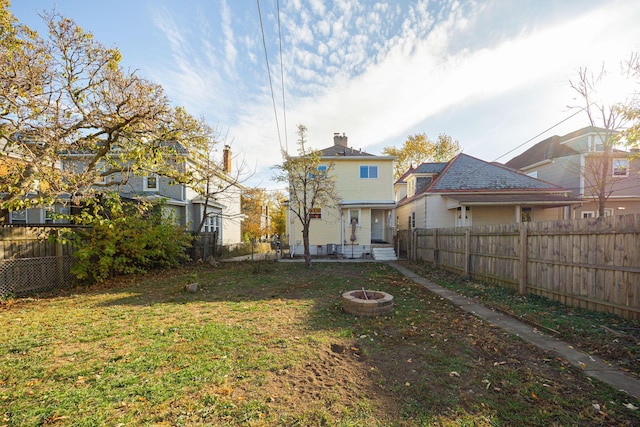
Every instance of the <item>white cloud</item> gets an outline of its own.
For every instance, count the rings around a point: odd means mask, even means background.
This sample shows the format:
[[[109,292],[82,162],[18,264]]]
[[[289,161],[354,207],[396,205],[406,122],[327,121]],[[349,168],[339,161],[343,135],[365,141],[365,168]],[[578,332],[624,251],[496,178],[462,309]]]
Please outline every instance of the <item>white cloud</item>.
[[[237,51],[235,47],[235,41],[234,34],[231,22],[232,18],[231,13],[226,0],[222,0],[221,5],[221,25],[224,36],[224,42],[226,55],[225,55],[227,64],[225,65],[228,67],[234,67],[236,64]],[[227,72],[230,74],[232,69],[228,68]]]
[[[302,122],[309,128],[309,141],[317,148],[332,145],[332,132],[346,132],[355,148],[366,148],[401,142],[408,133],[419,131],[455,133],[468,137],[460,141],[467,152],[481,146],[488,157],[490,144],[507,144],[541,130],[540,121],[518,116],[520,110],[530,112],[535,104],[540,120],[557,121],[558,113],[567,115],[567,81],[581,65],[593,66],[594,61],[626,57],[633,40],[640,40],[640,33],[635,23],[640,19],[638,7],[631,1],[623,1],[559,20],[542,20],[529,26],[526,15],[516,17],[511,31],[498,32],[502,16],[497,16],[494,3],[460,3],[452,1],[437,9],[429,0],[411,4],[411,10],[393,1],[364,5],[355,0],[337,0],[332,9],[318,0],[304,6],[300,1],[287,2],[282,15],[285,79],[287,94],[287,139],[285,133],[278,75],[274,77],[277,111],[282,143],[295,150],[295,125]],[[246,152],[248,162],[261,168],[262,185],[267,185],[271,174],[268,167],[280,161],[280,143],[276,128],[270,89],[264,82],[259,92],[247,93],[244,102],[234,106],[236,116],[230,117],[223,107],[211,108],[210,115],[216,120],[228,120],[236,153]],[[189,57],[194,51],[174,23],[158,20],[171,45],[175,62],[173,91],[185,91],[192,103],[201,107],[236,97],[216,90],[230,85],[212,70],[215,58],[210,58],[203,64]],[[418,126],[447,112],[470,111],[477,108],[486,123],[477,123],[477,117],[463,117],[451,121],[457,127],[425,129]],[[243,36],[241,46],[249,62],[266,73],[260,37]],[[241,53],[228,47],[226,57],[242,68]],[[509,99],[511,93],[518,93],[529,105],[519,105],[519,99]],[[234,30],[230,26],[225,38],[233,46]],[[499,108],[493,113],[481,110],[483,105]],[[223,21],[231,23],[234,18],[228,10]],[[537,129],[527,128],[524,122],[536,123]],[[270,57],[278,59],[278,50],[271,50]],[[527,88],[537,88],[538,93],[526,94]],[[271,62],[272,70],[279,70],[279,63]],[[205,49],[215,56],[215,45]],[[506,145],[496,149],[506,151]]]

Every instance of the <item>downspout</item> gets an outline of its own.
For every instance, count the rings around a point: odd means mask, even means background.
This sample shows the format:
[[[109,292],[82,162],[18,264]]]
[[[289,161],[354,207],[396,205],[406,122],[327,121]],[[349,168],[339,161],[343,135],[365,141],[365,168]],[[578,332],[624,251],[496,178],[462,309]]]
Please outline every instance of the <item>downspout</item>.
[[[427,196],[426,194],[422,197],[424,197],[424,219],[423,226],[426,230],[427,226]]]
[[[344,257],[344,210],[342,207],[340,210],[340,238],[341,244],[340,242],[341,248],[341,252]]]
[[[295,241],[295,226],[296,220],[295,218],[292,214],[290,217],[292,231],[290,234],[289,238],[290,256],[292,259],[295,255],[296,248]],[[293,245],[292,242],[292,237],[293,239]]]

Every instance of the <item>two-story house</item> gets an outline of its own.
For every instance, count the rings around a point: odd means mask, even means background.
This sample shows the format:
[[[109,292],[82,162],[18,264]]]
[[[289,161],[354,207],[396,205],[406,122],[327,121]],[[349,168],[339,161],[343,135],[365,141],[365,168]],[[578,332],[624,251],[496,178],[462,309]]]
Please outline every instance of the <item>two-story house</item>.
[[[486,162],[468,155],[461,153],[448,162],[424,163],[415,168],[410,168],[394,185],[395,195],[397,199],[396,222],[399,230],[410,230],[416,228],[435,228],[512,223],[533,221],[556,220],[568,218],[570,206],[579,203],[577,199],[568,197],[569,191],[558,186],[526,175],[520,172],[499,164]]]
[[[562,136],[552,136],[536,144],[521,154],[508,161],[506,165],[519,170],[531,176],[539,178],[571,190],[571,196],[581,199],[582,203],[574,207],[572,218],[586,218],[598,216],[598,198],[600,194],[606,198],[604,216],[640,213],[640,160],[637,153],[629,152],[612,147],[606,153],[604,143],[613,133],[605,129],[589,126]]]
[[[143,200],[157,204],[164,214],[172,218],[190,231],[198,231],[199,224],[204,223],[201,231],[208,232],[218,231],[218,244],[224,245],[240,243],[242,239],[240,225],[242,217],[240,205],[240,200],[244,187],[231,176],[232,158],[230,147],[226,145],[223,152],[223,164],[221,169],[212,168],[208,179],[198,184],[209,189],[197,189],[193,186],[176,182],[162,173],[141,175],[124,172],[111,175],[96,182],[96,191],[116,190],[123,199],[137,201]],[[71,196],[64,194],[52,206],[37,206],[10,212],[5,219],[5,223],[14,224],[44,224],[66,222],[55,218],[53,213],[72,214],[81,206],[74,204]],[[84,165],[93,154],[75,150],[61,153],[61,160],[57,166],[61,176],[67,175],[71,176],[78,171],[84,170]],[[10,144],[0,144],[0,150],[3,154],[0,164],[0,174],[10,174],[12,165],[20,162],[20,145]],[[171,166],[182,171],[197,168],[194,160],[180,144],[174,143],[177,159]],[[35,189],[24,196],[28,199],[37,197],[39,189]],[[110,181],[116,181],[119,185],[109,186]],[[206,194],[212,195],[207,199]]]
[[[324,206],[311,213],[313,219],[310,228],[310,250],[312,255],[339,254],[349,258],[357,258],[371,254],[374,248],[390,247],[393,241],[394,227],[394,210],[396,205],[393,194],[393,163],[395,158],[391,156],[377,156],[348,146],[348,136],[334,133],[334,145],[320,150],[320,169],[329,165],[334,165],[331,172],[335,177],[335,187],[340,200],[336,207]],[[287,235],[292,254],[301,254],[303,250],[302,245],[301,224],[289,210],[287,220]]]

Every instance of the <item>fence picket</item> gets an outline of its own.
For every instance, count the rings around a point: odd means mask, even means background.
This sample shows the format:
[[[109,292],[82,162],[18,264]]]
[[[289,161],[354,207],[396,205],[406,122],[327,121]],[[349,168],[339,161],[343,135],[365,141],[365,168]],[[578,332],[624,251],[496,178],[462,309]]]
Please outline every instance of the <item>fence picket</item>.
[[[633,319],[640,319],[640,214],[609,217],[534,223],[526,223],[526,233],[521,232],[524,225],[518,224],[464,228],[448,228],[415,230],[415,235],[426,238],[414,238],[412,247],[411,242],[402,231],[398,233],[398,247],[407,247],[406,251],[415,255],[416,260],[428,262],[437,266],[463,275],[467,273],[473,278],[490,282],[555,299],[568,305],[611,312]]]

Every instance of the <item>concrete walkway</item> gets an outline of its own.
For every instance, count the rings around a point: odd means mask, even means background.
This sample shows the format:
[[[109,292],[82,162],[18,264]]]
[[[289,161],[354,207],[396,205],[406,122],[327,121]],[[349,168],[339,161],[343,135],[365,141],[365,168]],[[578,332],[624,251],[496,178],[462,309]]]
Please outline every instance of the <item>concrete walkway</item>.
[[[394,267],[405,276],[466,311],[527,341],[546,351],[567,361],[573,366],[582,370],[586,375],[599,380],[640,400],[640,381],[617,368],[610,366],[599,358],[575,349],[565,342],[539,331],[533,327],[510,316],[489,309],[468,298],[433,283],[418,275],[412,271],[394,262],[388,262],[389,265]]]

